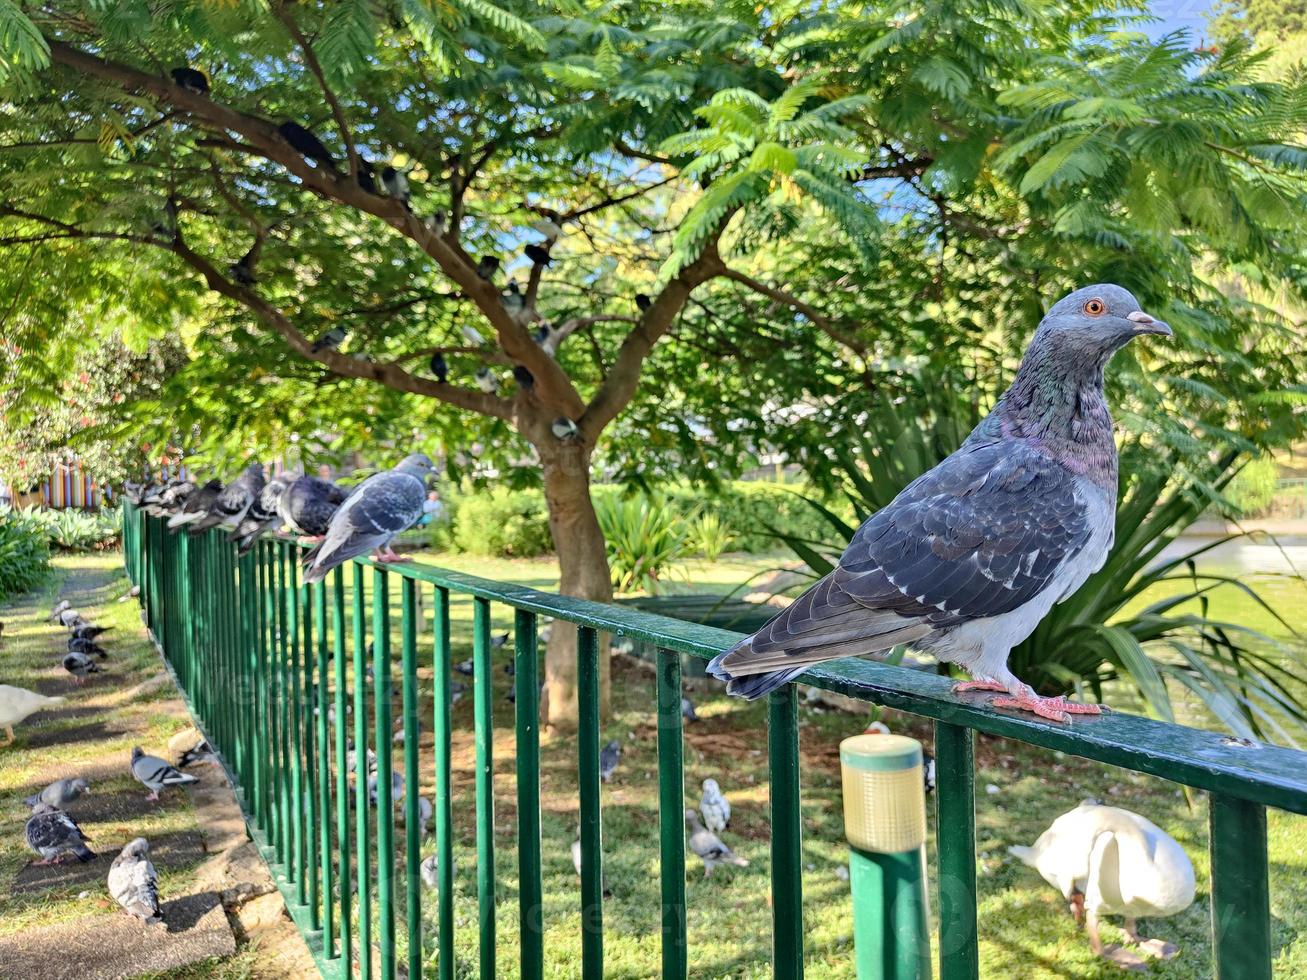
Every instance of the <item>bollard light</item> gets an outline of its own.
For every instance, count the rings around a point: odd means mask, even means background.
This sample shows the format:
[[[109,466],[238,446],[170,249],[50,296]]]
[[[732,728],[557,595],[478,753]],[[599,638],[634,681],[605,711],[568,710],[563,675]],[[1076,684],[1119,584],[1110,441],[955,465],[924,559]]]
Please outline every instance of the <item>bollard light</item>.
[[[931,976],[924,851],[926,826],[922,747],[916,740],[899,735],[865,734],[845,739],[840,745],[845,831],[850,847],[850,879],[854,909],[855,955],[859,980],[928,980]]]

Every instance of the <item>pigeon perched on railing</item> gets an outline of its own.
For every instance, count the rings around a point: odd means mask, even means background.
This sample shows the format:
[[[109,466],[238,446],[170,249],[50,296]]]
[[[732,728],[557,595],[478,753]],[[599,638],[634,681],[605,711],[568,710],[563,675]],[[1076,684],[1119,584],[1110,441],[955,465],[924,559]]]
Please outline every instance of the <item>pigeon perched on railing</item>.
[[[107,881],[110,894],[125,911],[149,924],[159,924],[163,922],[163,916],[159,905],[157,872],[149,858],[149,845],[145,838],[136,838],[126,845],[112,863]]]
[[[720,832],[728,827],[731,817],[731,807],[729,801],[722,793],[716,780],[708,777],[702,783],[702,791],[699,807],[699,811],[708,830],[715,832]]]
[[[207,517],[210,507],[214,506],[223,488],[222,480],[211,479],[191,493],[179,510],[170,517],[167,523],[168,529],[174,533]]]
[[[898,644],[908,644],[967,670],[974,678],[956,689],[998,691],[994,706],[1024,709],[1051,720],[1069,721],[1072,713],[1098,714],[1101,707],[1039,696],[1006,666],[1009,650],[1032,633],[1054,603],[1071,595],[1104,563],[1113,541],[1117,484],[1117,453],[1104,392],[1104,368],[1114,352],[1141,334],[1171,335],[1170,327],[1144,313],[1131,293],[1115,285],[1093,285],[1070,294],[1052,307],[1039,326],[1010,387],[957,451],[911,484],[859,528],[835,569],[758,631],[711,661],[709,672],[728,683],[728,692],[754,700],[792,680],[814,665],[842,657],[883,655]]]
[[[349,491],[329,481],[302,474],[290,484],[280,498],[278,506],[281,519],[295,531],[309,539],[319,539],[327,533],[332,517],[347,498]]]
[[[33,713],[65,703],[67,699],[62,696],[47,696],[28,690],[0,683],[0,726],[6,733],[7,739],[4,745],[11,745],[15,739],[13,726],[23,722]]]
[[[204,516],[188,525],[188,534],[195,535],[220,524],[230,527],[237,527],[265,487],[264,467],[260,462],[255,462],[248,465],[240,475],[217,495]]]
[[[268,480],[258,495],[251,503],[245,514],[229,534],[229,539],[237,543],[238,554],[243,556],[251,550],[262,535],[275,528],[282,522],[279,512],[279,502],[289,483],[287,476],[283,474]]]
[[[64,809],[83,794],[90,792],[88,780],[78,777],[62,778],[51,783],[38,793],[25,799],[24,804],[30,807],[43,803],[55,809]]]
[[[199,781],[196,776],[182,772],[163,759],[145,754],[139,746],[133,748],[131,767],[134,777],[151,791],[146,799],[157,802],[161,790],[167,787],[183,785]]]
[[[745,859],[738,856],[714,833],[702,825],[698,811],[686,808],[685,819],[690,831],[688,842],[689,849],[703,861],[705,878],[711,875],[714,868],[723,864],[730,864],[742,867],[748,866],[749,862]]]
[[[25,826],[25,836],[28,846],[42,858],[35,863],[41,865],[60,862],[65,854],[71,854],[84,863],[93,860],[96,856],[87,846],[87,841],[79,826],[68,814],[40,801],[35,807]]]
[[[377,560],[385,562],[403,560],[388,546],[393,537],[414,524],[421,518],[426,497],[426,482],[433,472],[432,460],[422,454],[411,454],[392,470],[375,474],[363,481],[333,515],[324,540],[303,557],[305,584],[321,581],[331,569],[357,556],[373,551]]]
[[[614,774],[620,761],[621,751],[621,744],[616,740],[611,740],[600,751],[599,762],[600,776],[603,782],[609,782]]]

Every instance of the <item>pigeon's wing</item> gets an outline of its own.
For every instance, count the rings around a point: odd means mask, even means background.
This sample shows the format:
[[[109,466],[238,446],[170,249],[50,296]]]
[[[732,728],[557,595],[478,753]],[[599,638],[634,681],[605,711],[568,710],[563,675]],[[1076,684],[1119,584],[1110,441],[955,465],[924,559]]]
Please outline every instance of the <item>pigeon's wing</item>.
[[[304,534],[315,536],[327,533],[332,518],[345,498],[345,491],[328,482],[314,477],[303,477],[288,493],[287,509],[292,523]]]
[[[717,659],[715,666],[734,676],[793,669],[834,658],[872,654],[925,637],[940,628],[1012,611],[1034,598],[1050,584],[1059,569],[1083,548],[1091,533],[1089,507],[1077,493],[1073,475],[1054,460],[1022,443],[1008,441],[967,446],[918,479],[860,527],[835,569],[749,639]]]
[[[411,526],[420,517],[424,491],[422,481],[405,473],[389,471],[371,476],[349,497],[332,518],[325,540],[304,557],[307,568],[305,583],[321,580],[330,569],[352,558],[384,545],[397,534]]]
[[[195,776],[182,772],[164,760],[150,755],[143,755],[132,763],[132,771],[136,778],[146,786],[153,789],[171,785],[183,784],[198,781]]]
[[[159,907],[157,887],[157,874],[151,862],[140,858],[119,856],[113,863],[108,878],[108,884],[111,895],[125,911],[137,917],[148,920],[155,918],[159,915]]]

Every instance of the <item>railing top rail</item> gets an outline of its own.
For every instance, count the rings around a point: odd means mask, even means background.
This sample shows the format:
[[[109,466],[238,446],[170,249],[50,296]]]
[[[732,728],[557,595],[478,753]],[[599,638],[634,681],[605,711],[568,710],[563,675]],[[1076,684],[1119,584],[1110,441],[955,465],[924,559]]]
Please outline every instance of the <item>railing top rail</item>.
[[[802,679],[805,684],[931,718],[1155,776],[1199,789],[1219,792],[1307,815],[1307,752],[1256,743],[1246,744],[1229,736],[1117,712],[1098,717],[1077,717],[1071,725],[1049,722],[1030,715],[990,707],[984,695],[955,695],[952,680],[939,675],[867,660],[843,660],[812,669]],[[742,634],[622,607],[606,605],[470,575],[430,565],[382,565],[360,558],[364,564],[384,568],[406,577],[658,646],[709,658],[736,642]]]

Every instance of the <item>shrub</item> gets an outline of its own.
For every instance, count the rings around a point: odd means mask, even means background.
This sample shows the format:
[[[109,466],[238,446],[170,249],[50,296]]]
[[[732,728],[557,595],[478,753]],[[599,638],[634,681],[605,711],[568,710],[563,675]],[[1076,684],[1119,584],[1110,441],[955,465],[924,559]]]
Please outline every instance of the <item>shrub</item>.
[[[680,485],[670,488],[666,494],[669,504],[686,513],[700,510],[715,517],[734,534],[733,549],[751,553],[766,553],[784,549],[784,537],[819,539],[828,532],[828,526],[822,516],[813,510],[803,494],[807,487],[791,488],[776,483],[735,481],[710,490],[690,485]],[[840,511],[851,515],[852,509],[841,502]]]
[[[451,508],[453,525],[452,544],[456,550],[476,554],[513,557],[534,557],[551,552],[552,546],[543,494],[538,491],[518,491],[500,487],[459,497],[455,506]]]
[[[45,532],[35,523],[20,513],[7,509],[0,511],[0,600],[9,595],[26,591],[40,583],[49,571],[49,549]]]
[[[655,592],[674,564],[690,552],[687,523],[680,514],[661,499],[641,496],[621,497],[604,493],[595,499],[598,519],[605,538],[614,587],[620,592],[641,590]]]
[[[28,507],[22,513],[24,517],[44,532],[51,547],[69,551],[87,551],[110,546],[118,537],[121,526],[116,512],[97,513],[70,509],[59,510],[43,508]]]
[[[694,550],[709,562],[716,562],[721,555],[733,543],[735,536],[729,525],[717,513],[706,513],[700,515],[691,527],[691,537]]]
[[[1245,517],[1262,516],[1269,510],[1277,492],[1279,467],[1271,456],[1263,456],[1244,465],[1230,483],[1225,495],[1235,507],[1240,515]]]

